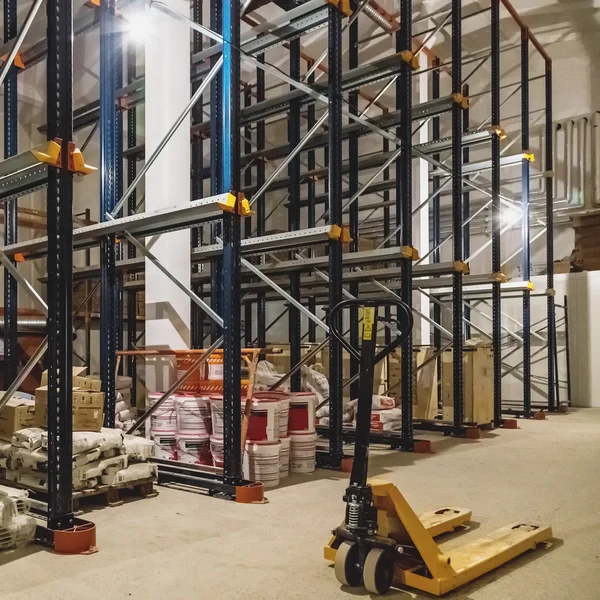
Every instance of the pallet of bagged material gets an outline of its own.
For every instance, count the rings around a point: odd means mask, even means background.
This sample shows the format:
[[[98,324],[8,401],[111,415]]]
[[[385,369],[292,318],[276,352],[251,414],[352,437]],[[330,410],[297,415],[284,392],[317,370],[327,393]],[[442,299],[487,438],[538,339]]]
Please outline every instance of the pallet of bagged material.
[[[159,492],[155,490],[156,477],[152,477],[134,481],[126,482],[114,485],[100,485],[95,488],[73,491],[73,511],[80,511],[82,504],[109,506],[113,507],[122,505],[125,498],[137,497],[141,499],[151,498],[157,496]],[[16,482],[4,479],[0,479],[0,485],[19,490],[29,490],[31,498],[35,501],[47,502],[46,491],[34,490]]]
[[[137,497],[143,499],[155,497],[159,494],[155,489],[154,485],[156,480],[153,476],[142,480],[127,482],[114,485],[100,485],[94,488],[86,490],[82,490],[73,492],[73,510],[80,510],[83,504],[93,505],[91,504],[114,507],[122,505],[125,498]]]

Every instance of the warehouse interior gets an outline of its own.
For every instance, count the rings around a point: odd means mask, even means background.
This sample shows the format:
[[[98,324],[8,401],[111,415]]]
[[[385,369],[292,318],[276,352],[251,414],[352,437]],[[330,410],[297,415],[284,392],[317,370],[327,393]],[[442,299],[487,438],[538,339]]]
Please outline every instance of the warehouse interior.
[[[182,598],[193,592],[227,600],[248,592],[257,598],[444,597],[474,599],[596,598],[599,497],[593,480],[600,444],[600,375],[594,368],[599,327],[593,299],[600,287],[600,144],[597,105],[600,2],[592,0],[3,0],[0,75],[2,124],[0,282],[0,586],[3,600],[38,598]]]

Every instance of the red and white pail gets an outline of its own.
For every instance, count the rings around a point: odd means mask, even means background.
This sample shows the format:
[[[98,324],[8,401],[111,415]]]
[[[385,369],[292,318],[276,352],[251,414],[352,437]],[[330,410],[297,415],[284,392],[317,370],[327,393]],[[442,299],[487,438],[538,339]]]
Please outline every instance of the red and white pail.
[[[280,474],[280,478],[284,478],[289,475],[290,467],[291,437],[284,437],[280,439],[281,445],[279,467]]]
[[[150,433],[170,434],[174,435],[177,431],[177,414],[175,396],[170,396],[150,415]],[[163,395],[163,393],[157,392],[148,395],[147,404],[147,408],[152,408]]]
[[[210,435],[211,431],[211,411],[209,403],[209,397],[195,394],[176,394],[177,418],[177,430],[179,434],[185,434],[193,432],[199,434]]]
[[[178,460],[185,463],[204,465],[212,465],[212,459],[209,435],[177,434],[177,441]]]
[[[252,401],[248,425],[247,441],[267,442],[274,442],[279,440],[280,422],[279,424],[280,406],[280,402],[278,398],[268,397],[259,398],[255,397]],[[242,411],[244,411],[246,400],[242,399]]]
[[[316,463],[316,449],[317,433],[303,432],[305,433],[292,434],[290,437],[291,442],[290,451],[290,472],[295,473],[309,473],[315,471]]]
[[[280,476],[279,464],[280,460],[281,441],[247,442],[244,457],[243,471],[245,478],[251,481],[261,481],[265,487],[274,487],[279,484]]]
[[[315,433],[316,420],[315,416],[317,400],[316,394],[309,392],[298,392],[290,395],[289,420],[289,431],[290,435],[297,433]]]
[[[151,437],[155,444],[155,457],[158,458],[168,460],[178,460],[177,441],[175,434],[164,434],[156,432],[151,432]]]
[[[214,435],[223,437],[223,397],[215,395],[216,396],[210,396],[209,400],[211,416],[211,422],[213,436]]]
[[[224,463],[224,446],[223,437],[220,435],[214,435],[214,434],[210,436],[210,449],[214,466],[222,468]]]

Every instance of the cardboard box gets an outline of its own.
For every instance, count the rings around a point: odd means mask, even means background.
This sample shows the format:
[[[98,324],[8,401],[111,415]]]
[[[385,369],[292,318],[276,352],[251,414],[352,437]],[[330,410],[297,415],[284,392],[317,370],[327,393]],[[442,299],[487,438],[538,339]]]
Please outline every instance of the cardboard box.
[[[87,370],[87,367],[72,367],[72,387],[99,392],[102,388],[102,381],[96,376],[92,375],[88,376],[83,376]],[[46,369],[42,374],[40,386],[43,387],[48,385],[48,372]]]
[[[14,431],[16,431],[34,426],[35,418],[34,414],[35,408],[35,403],[33,400],[18,398],[11,398],[0,412],[0,439],[11,441]]]
[[[99,432],[103,425],[103,417],[104,393],[79,389],[72,391],[73,411],[73,431],[94,431]],[[48,390],[47,386],[42,386],[35,390],[35,425],[38,427],[47,428],[48,424]]]

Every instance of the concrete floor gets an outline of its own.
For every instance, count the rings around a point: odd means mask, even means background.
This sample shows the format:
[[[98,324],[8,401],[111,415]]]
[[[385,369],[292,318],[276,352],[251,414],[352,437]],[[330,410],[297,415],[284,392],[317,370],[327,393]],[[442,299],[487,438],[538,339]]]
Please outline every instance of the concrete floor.
[[[90,512],[87,516],[97,524],[100,552],[91,556],[59,556],[36,546],[0,556],[0,593],[2,600],[184,599],[197,597],[223,599],[251,598],[255,600],[330,599],[351,597],[335,580],[333,569],[322,560],[322,549],[331,529],[342,520],[344,507],[341,499],[347,479],[340,474],[319,471],[313,476],[291,476],[284,486],[268,493],[269,505],[242,505],[163,487],[156,498]],[[518,519],[551,523],[557,540],[550,549],[531,552],[446,598],[501,600],[598,600],[600,591],[600,410],[589,409],[551,417],[547,421],[520,422],[521,429],[490,432],[480,441],[433,437],[435,455],[418,455],[388,452],[373,453],[371,475],[383,476],[397,484],[418,512],[448,504],[473,508],[474,528],[459,538],[475,537]],[[395,590],[388,598],[426,598],[430,596]],[[352,595],[369,597],[363,588]],[[455,538],[447,541],[448,547],[460,541]]]

